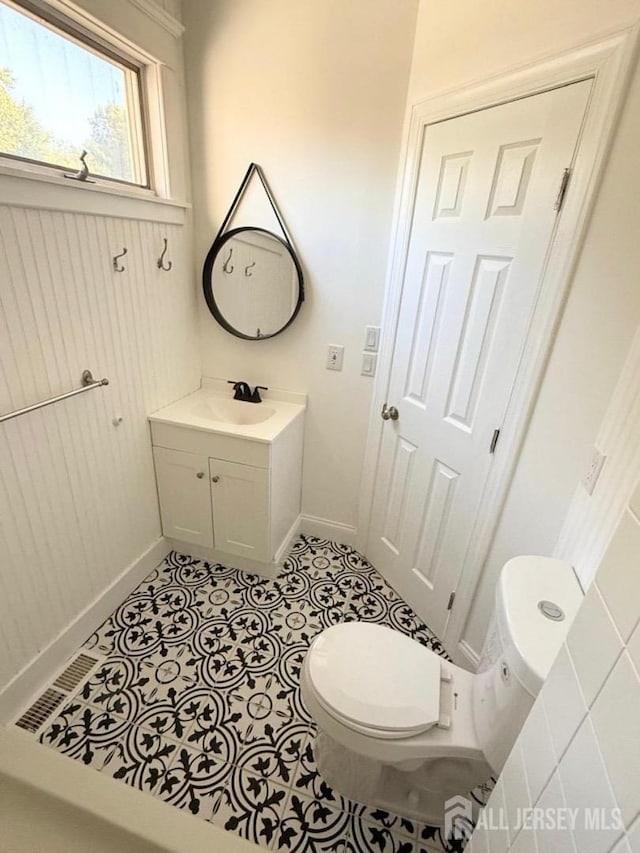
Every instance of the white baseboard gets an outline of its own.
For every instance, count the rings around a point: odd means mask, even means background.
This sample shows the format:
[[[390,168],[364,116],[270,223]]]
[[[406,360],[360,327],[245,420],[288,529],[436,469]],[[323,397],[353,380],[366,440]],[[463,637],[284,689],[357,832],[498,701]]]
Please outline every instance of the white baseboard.
[[[308,515],[301,515],[300,533],[309,535],[338,542],[347,545],[355,546],[357,538],[357,531],[355,527],[326,519]]]
[[[95,599],[41,652],[18,673],[0,693],[0,725],[5,725],[14,719],[33,697],[49,684],[53,675],[63,667],[67,660],[143,579],[152,569],[158,565],[170,550],[167,542],[162,536],[119,575],[114,582]]]
[[[277,564],[281,564],[285,559],[289,552],[294,542],[299,535],[302,521],[302,516],[299,515],[294,522],[285,537],[280,547],[276,552],[274,560]]]
[[[464,640],[460,640],[456,649],[453,655],[455,663],[469,669],[475,673],[480,662],[480,655]]]
[[[279,574],[282,567],[275,562],[263,563],[250,558],[234,555],[215,549],[171,539],[166,539],[172,549],[181,554],[212,563],[218,563],[227,567],[238,569],[259,575],[263,577],[273,579]]]

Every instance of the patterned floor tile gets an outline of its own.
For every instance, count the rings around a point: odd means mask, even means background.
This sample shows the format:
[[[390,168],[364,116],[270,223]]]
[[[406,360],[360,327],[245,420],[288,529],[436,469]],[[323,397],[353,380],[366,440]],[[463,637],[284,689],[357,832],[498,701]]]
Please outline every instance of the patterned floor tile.
[[[44,744],[217,825],[271,849],[355,853],[398,851],[402,853],[458,853],[459,848],[444,841],[439,831],[344,798],[321,778],[312,753],[316,727],[301,697],[300,680],[308,645],[323,628],[354,619],[390,626],[444,655],[440,642],[367,560],[350,546],[303,535],[294,544],[278,578],[269,579],[173,551],[142,582],[83,645],[106,657],[39,737]],[[475,792],[480,803],[488,794]]]
[[[187,731],[184,743],[188,746],[209,754],[217,760],[232,763],[236,762],[247,731],[252,723],[252,719],[248,712],[248,706],[244,699],[232,693],[223,694],[216,691],[210,691],[200,704]]]
[[[319,773],[314,756],[313,738],[311,735],[301,755],[297,771],[292,784],[292,790],[296,793],[319,802],[325,802],[329,807],[346,812],[355,812],[359,805],[333,789]]]
[[[183,740],[187,732],[205,703],[209,700],[210,690],[205,686],[197,686],[179,691],[173,686],[168,689],[166,697],[144,706],[141,710],[136,720],[136,724],[172,738],[179,741]]]
[[[209,576],[206,582],[200,585],[195,591],[196,599],[199,603],[200,612],[202,619],[208,619],[232,613],[245,606],[245,600],[242,589],[238,586],[235,576],[214,577]]]
[[[392,813],[380,808],[373,808],[358,805],[355,809],[355,817],[359,820],[395,835],[400,835],[412,838],[416,838],[418,831],[418,824],[414,821]]]
[[[250,774],[238,768],[234,768],[225,787],[216,804],[210,820],[215,825],[237,834],[244,838],[266,847],[271,846],[279,827],[286,802],[288,792],[286,787],[274,783],[271,779]]]
[[[271,612],[271,623],[280,640],[283,645],[294,645],[302,643],[307,647],[313,639],[323,628],[322,620],[316,610],[309,607],[307,602],[294,599],[290,600],[285,599]]]
[[[232,769],[230,765],[213,757],[210,752],[203,752],[180,745],[174,753],[174,759],[156,789],[156,796],[172,805],[185,809],[204,820],[209,820],[231,775]]]
[[[109,757],[102,770],[116,779],[122,780],[131,786],[150,793],[155,793],[174,759],[179,747],[178,742],[155,731],[138,726],[131,726],[123,738],[113,745]]]
[[[276,673],[290,712],[292,716],[312,725],[313,719],[304,702],[300,688],[300,681],[306,653],[308,646],[302,643],[285,648],[280,657]]]
[[[397,834],[387,827],[377,822],[372,823],[357,819],[352,822],[351,836],[355,849],[362,853],[417,853],[421,849],[419,844],[415,839]]]
[[[325,800],[316,800],[294,792],[290,795],[271,846],[275,850],[288,850],[294,853],[314,853],[322,851],[334,851],[334,853],[345,853],[353,848],[349,845],[352,819],[350,814],[334,808]]]
[[[39,741],[70,757],[80,760],[85,764],[100,771],[108,759],[112,746],[125,736],[131,725],[125,718],[117,717],[109,712],[78,701],[71,701],[45,729],[40,736]]]
[[[140,664],[139,660],[114,655],[100,665],[84,683],[76,696],[77,700],[91,704],[113,715],[133,722],[139,714],[142,706],[141,691],[148,681],[147,677],[140,675]]]
[[[288,786],[292,784],[299,766],[299,762],[310,739],[309,727],[298,720],[286,719],[275,725],[268,724],[263,727],[259,737],[254,729],[250,730],[245,741],[241,746],[236,761],[236,765],[251,774],[273,779],[277,783]]]

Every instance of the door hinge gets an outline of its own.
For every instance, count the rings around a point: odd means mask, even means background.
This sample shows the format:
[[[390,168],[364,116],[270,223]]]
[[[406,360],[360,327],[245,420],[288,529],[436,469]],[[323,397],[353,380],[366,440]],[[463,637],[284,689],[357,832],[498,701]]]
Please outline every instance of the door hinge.
[[[561,210],[565,198],[571,174],[571,170],[567,167],[563,172],[559,189],[555,200],[554,209],[557,213]]]
[[[490,445],[489,452],[491,454],[495,453],[496,447],[499,439],[500,433],[500,429],[495,429],[492,437]]]
[[[456,591],[452,591],[449,598],[447,607],[447,611],[449,611],[452,609],[455,599],[456,595]]]

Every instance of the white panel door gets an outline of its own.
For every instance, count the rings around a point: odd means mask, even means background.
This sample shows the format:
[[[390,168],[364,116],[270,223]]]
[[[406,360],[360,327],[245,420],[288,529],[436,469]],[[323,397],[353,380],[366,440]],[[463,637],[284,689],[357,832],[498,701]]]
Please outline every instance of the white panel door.
[[[208,457],[155,446],[153,449],[163,531],[165,536],[211,548],[214,543],[208,473]]]
[[[211,458],[209,463],[216,549],[233,554],[264,562],[271,560],[269,528],[269,470]]]
[[[399,419],[385,424],[378,463],[367,555],[437,634],[444,636],[450,594],[456,587],[492,460],[489,450],[494,430],[501,427],[535,303],[557,217],[554,205],[563,171],[572,161],[591,85],[586,81],[426,127],[424,138],[387,402],[399,410]]]

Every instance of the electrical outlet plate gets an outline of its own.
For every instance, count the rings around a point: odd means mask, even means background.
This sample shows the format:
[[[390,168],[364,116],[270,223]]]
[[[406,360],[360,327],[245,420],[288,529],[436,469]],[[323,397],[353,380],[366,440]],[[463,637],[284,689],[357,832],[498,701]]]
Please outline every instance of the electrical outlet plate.
[[[329,370],[341,371],[343,366],[344,346],[342,345],[328,345],[326,368]]]
[[[606,459],[607,457],[594,447],[591,459],[588,467],[582,479],[582,484],[588,495],[592,495]]]

